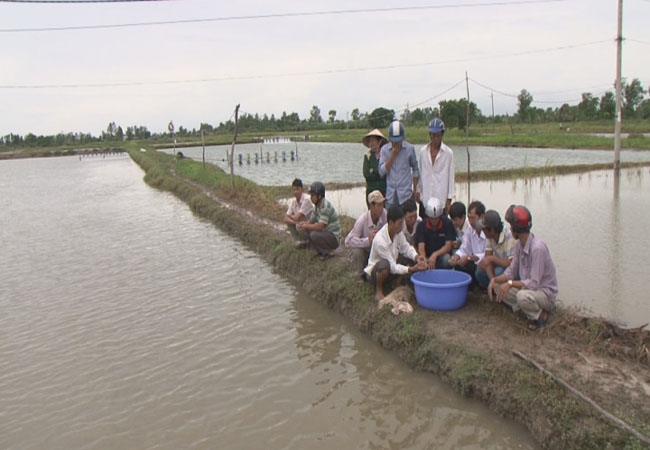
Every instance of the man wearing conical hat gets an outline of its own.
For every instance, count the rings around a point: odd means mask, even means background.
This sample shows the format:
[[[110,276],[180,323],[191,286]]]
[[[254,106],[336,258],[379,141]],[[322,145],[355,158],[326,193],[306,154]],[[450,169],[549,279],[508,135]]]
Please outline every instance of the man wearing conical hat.
[[[376,190],[380,191],[383,197],[386,195],[386,178],[380,174],[378,169],[379,163],[379,154],[381,147],[388,142],[382,133],[379,129],[374,129],[363,137],[362,142],[370,151],[364,156],[363,167],[363,174],[366,181],[366,202],[369,209],[368,197],[370,193]]]

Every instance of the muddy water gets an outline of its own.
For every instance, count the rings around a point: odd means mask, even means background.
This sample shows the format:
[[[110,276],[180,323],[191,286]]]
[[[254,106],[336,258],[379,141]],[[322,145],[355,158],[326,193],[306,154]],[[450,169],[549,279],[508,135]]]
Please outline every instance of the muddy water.
[[[548,244],[557,267],[560,286],[560,299],[564,304],[583,308],[587,314],[603,316],[630,326],[639,326],[650,322],[650,304],[647,300],[647,257],[650,253],[650,240],[644,237],[647,232],[645,225],[650,221],[650,168],[622,169],[617,196],[615,193],[613,171],[596,171],[583,174],[541,178],[526,182],[522,180],[472,183],[470,187],[465,184],[456,184],[457,198],[467,204],[469,200],[480,200],[490,209],[496,209],[502,216],[510,204],[526,204],[533,214],[533,232]],[[365,189],[342,190],[329,193],[330,198],[339,209],[356,218],[366,207],[363,198]]]
[[[263,185],[288,185],[294,177],[298,177],[308,182],[319,180],[326,182],[363,182],[362,169],[363,157],[367,150],[362,144],[344,143],[301,143],[297,145],[298,159],[292,162],[290,156],[296,149],[296,144],[250,144],[238,145],[235,150],[235,173]],[[494,147],[470,146],[471,167],[473,171],[525,167],[542,167],[550,165],[564,165],[606,163],[614,163],[612,151],[594,150],[542,149],[538,148]],[[230,150],[230,146],[206,147],[206,161],[215,163],[229,172],[229,167],[226,161],[226,152]],[[650,161],[650,151],[621,150],[621,161]],[[467,171],[467,154],[464,146],[454,148],[456,171]],[[185,155],[202,161],[203,154],[201,147],[179,149]],[[240,166],[238,162],[238,154],[242,155],[244,163]],[[255,153],[262,156],[255,165]],[[416,145],[418,156],[421,145]],[[286,156],[286,163],[282,158],[283,151]],[[267,152],[271,162],[266,163]],[[274,158],[277,153],[278,163]],[[247,163],[248,156],[251,162]]]
[[[142,172],[128,159],[84,162],[74,158],[0,161],[0,449],[184,449],[412,448],[417,449],[526,449],[537,448],[521,427],[500,419],[477,403],[457,396],[431,376],[414,372],[354,330],[337,315],[295,291],[256,256],[190,213],[186,205],[169,195],[149,188],[142,181]]]

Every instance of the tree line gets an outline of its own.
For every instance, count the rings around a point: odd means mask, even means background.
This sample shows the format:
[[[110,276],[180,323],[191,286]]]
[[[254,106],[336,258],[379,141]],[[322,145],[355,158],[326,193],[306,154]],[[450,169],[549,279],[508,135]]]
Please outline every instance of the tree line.
[[[406,108],[398,115],[393,109],[379,107],[370,112],[362,112],[356,107],[344,118],[339,118],[337,110],[329,109],[325,120],[319,106],[313,105],[307,118],[301,119],[297,112],[283,112],[278,118],[273,114],[243,113],[238,120],[239,132],[257,132],[261,133],[290,132],[348,128],[359,129],[386,128],[392,120],[399,119],[407,126],[425,126],[432,118],[441,117],[448,129],[455,128],[464,130],[468,124],[502,123],[506,122],[535,123],[557,122],[564,123],[595,120],[613,120],[615,115],[615,93],[607,90],[601,97],[585,92],[577,105],[564,104],[558,107],[541,108],[534,106],[533,94],[523,88],[517,97],[518,109],[514,116],[504,115],[485,116],[474,102],[469,102],[469,115],[467,114],[468,102],[465,98],[439,101],[438,107]],[[29,133],[24,136],[11,133],[0,137],[0,146],[13,147],[40,147],[74,145],[104,142],[171,138],[171,132],[153,133],[144,126],[131,126],[124,128],[111,121],[98,137],[88,133],[62,133],[46,136]],[[629,83],[622,81],[622,119],[650,119],[650,98],[646,98],[646,94],[650,95],[650,89],[646,90],[638,78]],[[199,137],[205,135],[234,133],[235,124],[232,119],[215,125],[201,123],[198,128],[189,129],[180,125],[175,132],[175,137]]]

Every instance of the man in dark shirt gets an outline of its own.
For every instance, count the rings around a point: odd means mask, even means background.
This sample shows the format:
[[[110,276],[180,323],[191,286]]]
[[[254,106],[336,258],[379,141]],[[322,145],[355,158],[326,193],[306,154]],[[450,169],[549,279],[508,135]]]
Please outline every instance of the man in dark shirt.
[[[449,269],[449,260],[452,249],[452,245],[456,238],[456,232],[453,224],[448,217],[443,215],[444,208],[439,199],[432,197],[427,202],[425,206],[425,212],[426,218],[418,224],[416,235],[416,241],[419,255],[425,257],[429,269]]]

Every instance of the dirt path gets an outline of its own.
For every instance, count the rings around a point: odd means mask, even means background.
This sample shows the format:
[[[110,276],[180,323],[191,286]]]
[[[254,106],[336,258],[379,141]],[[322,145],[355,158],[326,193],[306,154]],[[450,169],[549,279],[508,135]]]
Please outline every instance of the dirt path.
[[[444,341],[445,345],[484,355],[504,366],[526,368],[532,365],[514,355],[515,351],[536,362],[556,378],[564,380],[605,411],[631,425],[639,432],[641,447],[633,446],[628,448],[646,448],[643,439],[647,439],[647,448],[650,448],[650,331],[643,327],[628,331],[600,319],[583,317],[570,310],[560,308],[552,314],[548,325],[541,330],[529,331],[525,324],[503,305],[492,303],[484,292],[474,290],[469,293],[467,305],[458,311],[444,312],[429,311],[418,307],[412,296],[410,300],[415,309],[414,315],[421,319],[429,332]],[[499,385],[499,381],[474,382],[458,390],[484,390],[474,394],[488,403],[490,407],[525,424],[543,445],[556,448],[561,439],[550,435],[562,428],[556,424],[550,424],[548,411],[553,411],[553,405],[546,405],[550,400],[531,388],[530,409],[513,411],[503,407],[503,399],[509,395],[510,383],[517,380],[510,378]],[[262,218],[251,211],[223,200],[205,186],[186,180],[219,205],[244,217],[246,222],[258,224],[273,230],[282,239],[290,239],[283,224]],[[346,249],[339,249],[334,257],[325,264],[349,266],[349,255]],[[562,395],[574,398],[575,402],[587,407],[596,416],[603,418],[603,414],[572,393],[563,388]],[[422,364],[420,368],[444,375],[444,367]],[[560,383],[547,376],[542,381],[556,388]],[[589,434],[589,418],[577,426],[585,428],[582,434]],[[544,402],[542,415],[533,413],[535,405]],[[562,421],[561,416],[552,420]],[[346,308],[340,305],[336,309]]]

